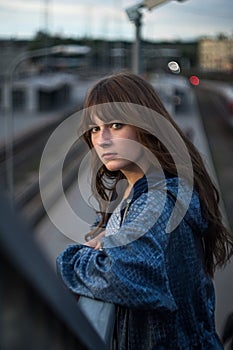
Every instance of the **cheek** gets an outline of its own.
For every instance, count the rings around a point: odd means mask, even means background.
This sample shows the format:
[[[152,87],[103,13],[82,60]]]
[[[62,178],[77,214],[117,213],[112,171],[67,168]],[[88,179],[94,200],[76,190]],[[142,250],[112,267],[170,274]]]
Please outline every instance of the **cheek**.
[[[96,154],[101,160],[101,150],[97,147],[93,147],[93,151],[95,155]]]
[[[128,137],[126,137],[135,141],[136,141],[140,140],[138,138],[138,134],[137,130],[132,127],[131,126],[129,131],[128,129]]]
[[[97,139],[95,137],[91,137],[91,141],[93,148],[97,151],[99,149]]]
[[[93,154],[94,154],[96,153],[98,157],[100,154],[100,150],[99,148],[96,140],[95,137],[91,137],[91,143],[93,148],[92,149]]]
[[[118,144],[118,154],[125,157],[125,159],[132,160],[132,161],[136,159],[142,155],[143,153],[143,147],[138,141],[130,139],[122,139]]]
[[[93,146],[94,147],[95,147],[96,141],[95,142],[95,137],[91,136],[91,138],[90,139]]]

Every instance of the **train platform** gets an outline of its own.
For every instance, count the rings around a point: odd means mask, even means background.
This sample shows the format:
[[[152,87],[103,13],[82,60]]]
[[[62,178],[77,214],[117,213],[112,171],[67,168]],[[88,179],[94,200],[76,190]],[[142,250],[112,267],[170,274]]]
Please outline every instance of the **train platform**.
[[[62,110],[60,109],[55,111],[49,112],[39,112],[35,113],[25,112],[21,111],[21,112],[17,111],[13,113],[12,124],[11,122],[4,113],[1,113],[0,118],[0,126],[1,124],[0,133],[0,147],[7,143],[12,134],[13,139],[20,138],[29,133],[33,130],[47,125],[60,118],[62,114],[68,110],[68,108]]]
[[[83,102],[87,91],[89,87],[94,83],[94,79],[85,79],[87,80],[76,79],[76,81],[72,84],[71,89],[70,101],[66,102],[65,107],[57,107],[52,110],[48,111],[33,111],[17,110],[13,111],[12,116],[7,115],[5,111],[0,109],[0,148],[5,146],[3,145],[6,144],[12,135],[14,139],[16,138],[20,138],[34,130],[38,128],[43,127],[58,120],[62,118],[62,116],[72,114],[75,110],[79,109]]]

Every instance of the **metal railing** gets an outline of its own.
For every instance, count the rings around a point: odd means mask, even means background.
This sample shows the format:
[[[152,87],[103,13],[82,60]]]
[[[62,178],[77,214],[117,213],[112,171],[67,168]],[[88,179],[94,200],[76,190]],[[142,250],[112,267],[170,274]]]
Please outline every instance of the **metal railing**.
[[[82,297],[77,301],[64,286],[52,269],[35,241],[33,236],[21,218],[13,211],[9,202],[3,194],[0,194],[0,211],[1,215],[0,226],[0,273],[1,277],[0,294],[0,328],[1,350],[10,350],[17,349],[30,350],[33,343],[33,350],[42,349],[71,350],[75,349],[106,350],[111,349],[111,345],[115,313],[114,305]]]

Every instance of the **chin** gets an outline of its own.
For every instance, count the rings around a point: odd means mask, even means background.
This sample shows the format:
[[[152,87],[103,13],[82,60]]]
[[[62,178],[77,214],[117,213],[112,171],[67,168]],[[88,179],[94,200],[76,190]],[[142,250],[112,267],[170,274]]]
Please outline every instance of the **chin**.
[[[125,167],[130,164],[129,163],[128,161],[120,160],[112,160],[105,163],[106,168],[110,171],[120,171],[120,170],[125,168]]]
[[[123,171],[125,170],[133,172],[135,171],[135,163],[132,162],[128,160],[120,159],[122,160],[112,160],[105,163],[106,168],[110,171],[114,172],[115,171]]]
[[[106,168],[110,171],[115,172],[115,171],[119,171],[122,169],[120,167],[112,165],[105,164]]]

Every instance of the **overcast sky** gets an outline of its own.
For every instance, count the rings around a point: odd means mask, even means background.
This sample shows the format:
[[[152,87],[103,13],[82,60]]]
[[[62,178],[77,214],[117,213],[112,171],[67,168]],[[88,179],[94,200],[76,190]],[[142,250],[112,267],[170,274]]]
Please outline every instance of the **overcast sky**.
[[[125,11],[126,8],[139,2],[136,0],[8,0],[0,0],[0,37],[27,38],[34,36],[37,31],[43,29],[47,28],[50,34],[59,34],[63,36],[80,37],[86,36],[95,38],[118,39],[132,40],[134,37],[134,25],[129,21]],[[223,33],[229,36],[233,36],[233,0],[190,0],[180,3],[174,0],[172,0],[150,11],[143,10],[143,22],[142,35],[144,39],[159,40],[191,40],[201,36],[208,36],[213,37],[220,33]]]

